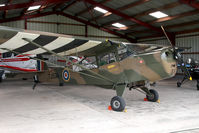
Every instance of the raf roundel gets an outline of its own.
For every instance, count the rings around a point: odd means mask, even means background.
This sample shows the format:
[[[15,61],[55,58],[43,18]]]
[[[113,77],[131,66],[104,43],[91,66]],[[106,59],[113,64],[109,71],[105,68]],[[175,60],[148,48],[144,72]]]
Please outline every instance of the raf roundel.
[[[64,81],[69,81],[70,79],[70,74],[68,70],[66,69],[64,70],[63,71],[62,76]]]

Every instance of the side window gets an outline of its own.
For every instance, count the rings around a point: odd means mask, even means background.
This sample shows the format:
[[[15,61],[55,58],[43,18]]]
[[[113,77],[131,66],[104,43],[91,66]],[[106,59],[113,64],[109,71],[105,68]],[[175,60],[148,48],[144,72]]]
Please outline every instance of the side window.
[[[70,59],[72,62],[79,64],[85,68],[86,69],[93,69],[97,68],[96,61],[94,57],[86,57],[88,58],[81,57],[71,56]],[[74,71],[81,71],[84,70],[80,67],[76,65],[72,65],[73,72]]]
[[[101,55],[97,58],[99,58],[99,66],[101,66],[115,62],[116,62],[116,58],[115,53],[109,53]]]

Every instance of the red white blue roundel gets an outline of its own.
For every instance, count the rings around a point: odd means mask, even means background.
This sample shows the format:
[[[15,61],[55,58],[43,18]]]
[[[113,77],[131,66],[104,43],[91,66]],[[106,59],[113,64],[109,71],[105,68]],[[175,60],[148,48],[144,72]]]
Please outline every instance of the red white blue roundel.
[[[63,71],[62,76],[64,81],[69,81],[70,79],[70,74],[68,70],[66,69],[64,70]]]

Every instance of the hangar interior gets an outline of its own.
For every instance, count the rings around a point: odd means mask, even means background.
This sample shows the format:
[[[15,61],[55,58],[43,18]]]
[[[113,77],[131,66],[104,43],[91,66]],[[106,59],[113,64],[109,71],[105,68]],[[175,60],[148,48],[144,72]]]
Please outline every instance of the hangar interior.
[[[184,133],[189,132],[199,132],[198,127],[199,121],[197,101],[199,95],[195,88],[195,82],[190,82],[180,89],[176,87],[176,82],[181,78],[177,77],[164,81],[158,82],[156,87],[159,87],[160,95],[162,95],[160,104],[143,103],[142,96],[138,93],[131,93],[125,92],[128,105],[126,114],[108,111],[106,107],[108,106],[107,101],[110,96],[115,95],[110,91],[101,89],[97,87],[90,88],[86,86],[79,88],[76,86],[65,86],[65,89],[60,90],[54,85],[43,85],[39,86],[37,91],[32,94],[32,91],[26,88],[31,88],[32,82],[18,82],[15,80],[9,80],[1,83],[0,88],[0,104],[3,108],[0,111],[0,116],[5,119],[5,123],[0,121],[0,132],[12,133],[17,132],[24,132],[33,127],[34,128],[31,132],[65,132],[67,127],[70,132],[78,132],[82,130],[84,132],[119,132],[123,131],[128,132],[132,131],[137,132],[180,132]],[[10,27],[29,30],[49,32],[63,34],[72,36],[76,38],[85,38],[91,40],[108,40],[124,42],[147,44],[170,45],[168,40],[159,26],[163,25],[173,45],[179,47],[191,47],[181,53],[185,62],[189,57],[199,61],[199,0],[103,0],[9,0],[0,0],[0,25]],[[152,16],[156,13],[164,16]],[[11,98],[12,96],[17,105],[11,105],[15,103]],[[14,90],[16,85],[20,90]],[[41,119],[41,126],[37,123]],[[29,108],[29,104],[34,105]],[[52,126],[52,130],[47,128]],[[20,126],[16,123],[23,124]],[[37,104],[41,102],[41,106]],[[101,129],[97,126],[101,125]],[[29,9],[33,7],[36,9]],[[90,116],[84,117],[90,114]]]

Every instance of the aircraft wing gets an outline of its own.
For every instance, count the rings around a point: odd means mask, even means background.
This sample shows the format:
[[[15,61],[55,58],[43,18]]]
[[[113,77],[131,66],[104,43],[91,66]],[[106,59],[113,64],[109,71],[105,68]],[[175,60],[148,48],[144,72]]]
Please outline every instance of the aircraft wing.
[[[0,26],[0,48],[6,48],[14,51],[19,53],[28,54],[35,54],[33,55],[42,54],[49,54],[43,49],[39,48],[36,46],[25,40],[23,38],[28,39],[35,43],[36,43],[58,54],[63,55],[75,55],[76,53],[80,53],[87,50],[90,49],[94,50],[95,49],[101,49],[110,42],[106,41],[102,42],[101,41],[97,41],[81,39],[76,39],[71,36],[58,34],[45,32],[31,31],[6,27]],[[8,50],[4,50],[0,49],[0,53],[9,54]],[[94,54],[92,53],[87,51],[86,53],[84,52],[84,55],[90,54],[89,55]]]
[[[31,40],[33,42],[39,44],[39,45],[60,55],[70,55],[87,56],[92,56],[102,52],[110,50],[116,47],[120,46],[121,42],[103,41],[97,41],[85,39],[75,38],[71,36],[53,33],[46,32],[32,31],[20,29],[12,28],[1,26],[0,27],[0,48],[5,48],[23,54],[31,54],[35,55],[42,54],[50,54],[45,50],[34,45],[26,40],[25,39]],[[125,43],[136,53],[150,52],[164,47],[168,47],[169,46],[164,46],[145,44],[139,44]],[[12,53],[5,50],[0,49],[0,53],[4,53],[4,55]]]

